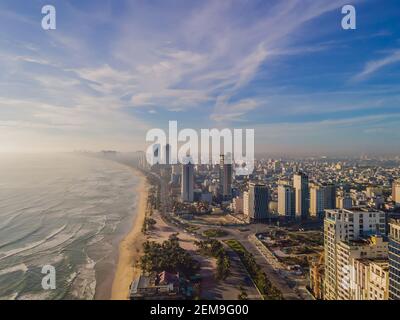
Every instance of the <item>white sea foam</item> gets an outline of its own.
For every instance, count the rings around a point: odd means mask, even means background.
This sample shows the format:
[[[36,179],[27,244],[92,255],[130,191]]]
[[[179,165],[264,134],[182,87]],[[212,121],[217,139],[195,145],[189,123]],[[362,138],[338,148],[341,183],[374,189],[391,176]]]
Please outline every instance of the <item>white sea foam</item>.
[[[0,271],[0,276],[10,273],[21,271],[24,272],[28,271],[28,269],[26,265],[24,264],[20,264],[18,265],[1,270]]]
[[[108,161],[67,155],[24,157],[5,161],[4,157],[0,158],[0,174],[4,187],[0,186],[0,246],[0,273],[3,277],[0,286],[1,299],[49,299],[63,296],[81,299],[91,299],[95,296],[96,282],[96,262],[106,259],[114,259],[112,242],[115,231],[122,219],[132,212],[132,207],[135,200],[131,193],[137,182],[131,171],[122,166]],[[44,264],[54,265],[57,269],[57,292],[41,293],[30,291],[32,279]],[[85,256],[87,250],[97,261]],[[99,272],[107,272],[100,268]]]
[[[15,249],[8,251],[4,252],[0,252],[0,261],[13,255],[21,253],[25,251],[33,249],[45,243],[50,239],[51,239],[61,232],[65,229],[66,225],[65,225],[60,228],[56,230],[45,238],[39,241],[30,244],[24,247]]]

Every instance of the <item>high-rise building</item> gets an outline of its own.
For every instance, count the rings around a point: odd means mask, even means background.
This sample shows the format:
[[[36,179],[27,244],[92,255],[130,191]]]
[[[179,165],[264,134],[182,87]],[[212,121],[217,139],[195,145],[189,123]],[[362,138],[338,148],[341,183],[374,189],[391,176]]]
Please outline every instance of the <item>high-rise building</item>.
[[[325,205],[325,190],[323,186],[317,185],[312,185],[310,189],[310,215],[314,217],[322,217],[324,213]]]
[[[295,189],[296,207],[295,212],[296,210],[296,217],[305,219],[308,217],[309,213],[309,194],[308,177],[305,173],[301,172],[294,174],[293,183],[293,185]]]
[[[268,218],[268,191],[267,187],[263,184],[253,183],[249,183],[248,200],[248,216],[250,221],[262,221]]]
[[[249,216],[249,192],[247,191],[246,190],[243,194],[243,212],[245,217],[248,218]]]
[[[367,257],[375,258],[384,257],[382,247],[388,244],[379,241],[363,240],[371,235],[386,235],[386,218],[384,212],[361,209],[346,210],[344,209],[336,209],[334,210],[325,210],[324,229],[324,253],[325,269],[324,292],[324,298],[328,300],[346,299],[351,295],[350,286],[350,277],[351,259],[356,259],[362,257],[369,258]]]
[[[184,202],[193,202],[194,196],[194,167],[190,160],[186,163],[182,165],[181,186],[181,200]]]
[[[389,230],[390,228],[389,235],[389,300],[400,300],[400,220],[392,220],[389,224]]]
[[[225,157],[222,153],[220,156],[219,171],[219,182],[220,190],[223,190],[223,185],[224,171]]]
[[[232,161],[231,156],[232,155],[228,154],[226,156],[222,155],[220,155],[220,182],[222,193],[224,200],[229,200],[232,196],[232,173],[233,175],[232,166]]]
[[[295,216],[295,191],[293,187],[289,185],[284,184],[280,184],[279,186],[278,184],[278,212],[280,216],[284,216],[290,218],[294,218]]]
[[[393,181],[392,186],[392,195],[393,201],[397,204],[395,205],[400,206],[400,179]]]
[[[336,262],[337,266],[337,300],[369,300],[369,289],[370,283],[369,274],[371,262],[377,261],[387,263],[388,251],[388,240],[383,236],[375,236],[364,236],[357,239],[343,241],[339,241],[336,246],[337,252],[337,258]],[[383,289],[384,296],[387,296],[388,287],[385,285]],[[360,265],[365,268],[359,268]]]
[[[324,208],[327,209],[335,209],[336,207],[336,186],[333,184],[328,184],[324,185]]]
[[[170,165],[171,163],[171,149],[170,144],[166,144],[165,149],[165,163],[166,165]]]

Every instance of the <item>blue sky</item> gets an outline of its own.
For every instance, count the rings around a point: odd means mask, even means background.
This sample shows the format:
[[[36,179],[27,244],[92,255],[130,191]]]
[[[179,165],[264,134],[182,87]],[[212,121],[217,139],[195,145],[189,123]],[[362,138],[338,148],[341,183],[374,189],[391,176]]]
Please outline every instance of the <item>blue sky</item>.
[[[284,0],[180,1],[175,0],[143,1],[87,1],[44,1],[2,0],[0,6],[0,151],[55,151],[77,149],[105,149],[133,150],[145,147],[145,135],[148,129],[156,127],[166,128],[169,120],[177,120],[180,128],[255,128],[257,152],[329,154],[397,152],[400,148],[400,12],[397,0],[350,0],[357,10],[357,30],[341,29],[341,7],[350,1],[318,0]],[[41,7],[52,3],[57,9],[57,30],[45,31],[41,28]]]

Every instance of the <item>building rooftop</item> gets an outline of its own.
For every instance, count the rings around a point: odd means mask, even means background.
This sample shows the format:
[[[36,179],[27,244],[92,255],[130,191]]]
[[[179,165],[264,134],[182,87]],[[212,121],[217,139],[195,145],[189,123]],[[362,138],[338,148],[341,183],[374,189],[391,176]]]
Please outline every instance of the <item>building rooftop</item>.
[[[400,219],[390,219],[390,224],[398,226],[400,226]]]

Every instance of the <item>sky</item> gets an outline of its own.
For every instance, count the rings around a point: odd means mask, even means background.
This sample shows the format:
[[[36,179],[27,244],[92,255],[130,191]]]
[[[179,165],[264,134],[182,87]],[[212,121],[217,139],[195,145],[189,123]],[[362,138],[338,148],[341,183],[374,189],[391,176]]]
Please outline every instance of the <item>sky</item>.
[[[0,152],[30,152],[111,149],[125,151],[144,149],[146,132],[153,128],[167,128],[169,121],[178,121],[178,128],[255,128],[256,152],[328,154],[344,153],[391,153],[400,151],[400,10],[398,0],[208,0],[74,0],[48,0],[44,1],[2,0],[0,4]],[[341,7],[351,3],[357,12],[357,30],[343,30]],[[41,8],[47,4],[56,6],[57,30],[43,30]]]

